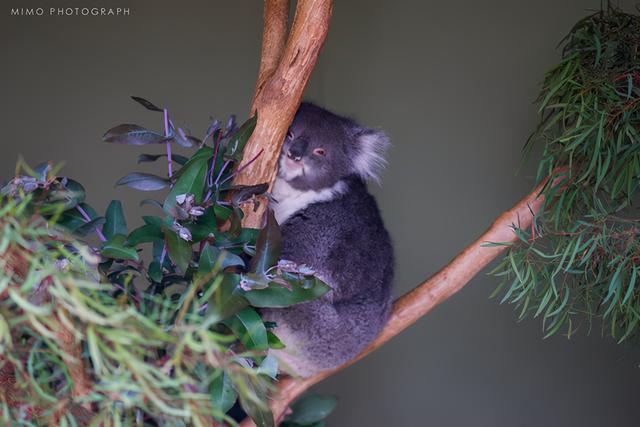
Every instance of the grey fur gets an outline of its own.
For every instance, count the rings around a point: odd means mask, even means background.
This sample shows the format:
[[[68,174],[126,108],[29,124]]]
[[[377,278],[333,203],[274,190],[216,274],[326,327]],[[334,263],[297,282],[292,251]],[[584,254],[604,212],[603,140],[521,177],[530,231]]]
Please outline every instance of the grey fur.
[[[312,196],[308,204],[302,203],[300,209],[287,216],[281,226],[284,242],[282,258],[312,267],[333,290],[318,300],[282,309],[263,309],[263,319],[277,322],[276,333],[288,347],[274,353],[298,375],[307,376],[339,365],[354,357],[374,339],[386,322],[391,306],[391,288],[393,277],[393,251],[389,235],[384,226],[375,199],[368,192],[363,177],[377,179],[379,170],[362,170],[364,164],[379,169],[382,153],[388,144],[388,139],[381,132],[362,128],[352,121],[333,114],[312,104],[303,103],[297,114],[283,148],[282,159],[294,145],[295,158],[304,166],[304,174],[293,177],[285,169],[292,164],[281,160],[278,181],[290,190],[280,194],[281,199]],[[373,162],[362,161],[358,166],[354,160],[364,155],[376,155]],[[376,152],[362,153],[372,149],[372,139],[376,134],[381,141],[373,143]],[[325,150],[324,155],[313,154],[316,147]],[[362,136],[369,138],[368,147],[363,147]],[[289,204],[292,200],[278,200],[279,204]],[[278,215],[278,204],[274,204],[274,209]],[[274,196],[278,199],[278,192],[274,190]],[[305,144],[295,143],[303,139]],[[314,198],[318,193],[325,196]]]

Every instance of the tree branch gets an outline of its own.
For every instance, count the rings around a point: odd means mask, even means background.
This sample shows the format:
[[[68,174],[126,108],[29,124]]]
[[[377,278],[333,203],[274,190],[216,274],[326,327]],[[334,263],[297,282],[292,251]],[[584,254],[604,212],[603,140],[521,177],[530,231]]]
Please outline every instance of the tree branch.
[[[82,358],[82,343],[75,338],[72,332],[63,325],[61,321],[56,320],[57,328],[55,329],[60,343],[61,350],[66,354],[72,357],[73,361],[67,364],[68,370],[73,383],[71,390],[71,394],[73,398],[77,398],[85,396],[91,393],[93,384],[86,369],[85,363]]]
[[[546,180],[510,209],[498,217],[489,229],[459,254],[445,267],[411,291],[396,300],[389,320],[379,335],[359,356],[335,369],[329,370],[307,378],[285,378],[278,383],[278,392],[273,396],[270,406],[277,423],[281,422],[288,407],[294,401],[310,387],[355,363],[384,344],[421,318],[433,308],[450,297],[462,288],[478,273],[507,248],[507,246],[483,246],[487,243],[514,242],[518,239],[512,228],[512,224],[524,229],[532,224],[533,217],[542,207],[544,200],[540,193],[546,184]],[[253,425],[252,421],[246,419],[240,427],[249,427]],[[557,177],[551,185],[557,185],[565,177]]]
[[[293,25],[280,59],[272,73],[269,72],[274,66],[281,44],[282,34],[286,29],[286,21],[282,20],[283,1],[267,0],[265,6],[265,30],[266,38],[263,42],[263,54],[267,52],[268,58],[261,59],[261,68],[257,85],[258,91],[255,96],[252,108],[258,115],[258,121],[254,131],[244,150],[244,159],[251,159],[264,150],[259,159],[236,176],[234,180],[234,185],[254,185],[267,182],[270,189],[275,177],[280,150],[288,128],[299,106],[303,92],[316,62],[327,35],[333,4],[332,0],[298,0]],[[259,228],[262,224],[262,220],[266,204],[264,197],[259,210],[246,209],[243,221],[243,227]],[[262,83],[260,78],[266,78]]]
[[[272,76],[280,62],[280,58],[285,47],[289,14],[289,0],[264,0],[264,7],[263,18],[264,22],[262,40],[261,59],[259,72],[254,97],[252,102],[251,112],[255,112],[257,98],[268,78]]]

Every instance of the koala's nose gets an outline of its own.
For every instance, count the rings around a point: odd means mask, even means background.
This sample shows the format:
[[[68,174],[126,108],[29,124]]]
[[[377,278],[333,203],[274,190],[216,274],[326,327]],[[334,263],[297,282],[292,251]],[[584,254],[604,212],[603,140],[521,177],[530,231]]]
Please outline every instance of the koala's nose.
[[[308,141],[301,139],[295,139],[292,143],[287,152],[287,156],[295,161],[300,161],[305,154],[308,148]]]

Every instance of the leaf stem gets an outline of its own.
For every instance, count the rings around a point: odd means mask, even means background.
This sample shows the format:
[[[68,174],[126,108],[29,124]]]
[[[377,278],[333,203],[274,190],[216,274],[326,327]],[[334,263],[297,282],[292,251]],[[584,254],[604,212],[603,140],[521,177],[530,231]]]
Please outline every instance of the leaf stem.
[[[221,169],[214,183],[216,186],[219,185],[220,178],[227,167],[231,162],[231,160],[226,160]]]
[[[243,165],[242,165],[235,171],[222,181],[220,184],[221,185],[223,184],[234,177],[245,169],[258,159],[259,156],[264,152],[264,148],[263,147],[253,158]]]
[[[167,152],[168,172],[168,177],[171,178],[173,173],[172,162],[172,157],[171,142],[167,140],[166,145]],[[164,119],[165,137],[169,137],[170,134],[168,114],[168,111],[165,107],[163,110]]]
[[[78,204],[77,206],[76,204],[76,208],[86,222],[91,222],[91,219],[87,212]],[[95,231],[101,241],[104,242],[107,240],[106,238],[100,229],[100,228],[96,226]]]

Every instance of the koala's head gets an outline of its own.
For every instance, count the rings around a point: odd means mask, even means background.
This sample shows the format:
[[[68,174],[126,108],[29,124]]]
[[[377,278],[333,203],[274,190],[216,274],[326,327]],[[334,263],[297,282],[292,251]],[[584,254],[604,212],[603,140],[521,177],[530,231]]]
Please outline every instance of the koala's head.
[[[379,174],[386,164],[384,155],[390,144],[387,136],[381,131],[361,127],[351,120],[341,117],[310,103],[302,103],[286,136],[280,158],[278,175],[293,187],[299,190],[318,190],[331,187],[347,176],[355,174],[366,180],[379,181]]]

